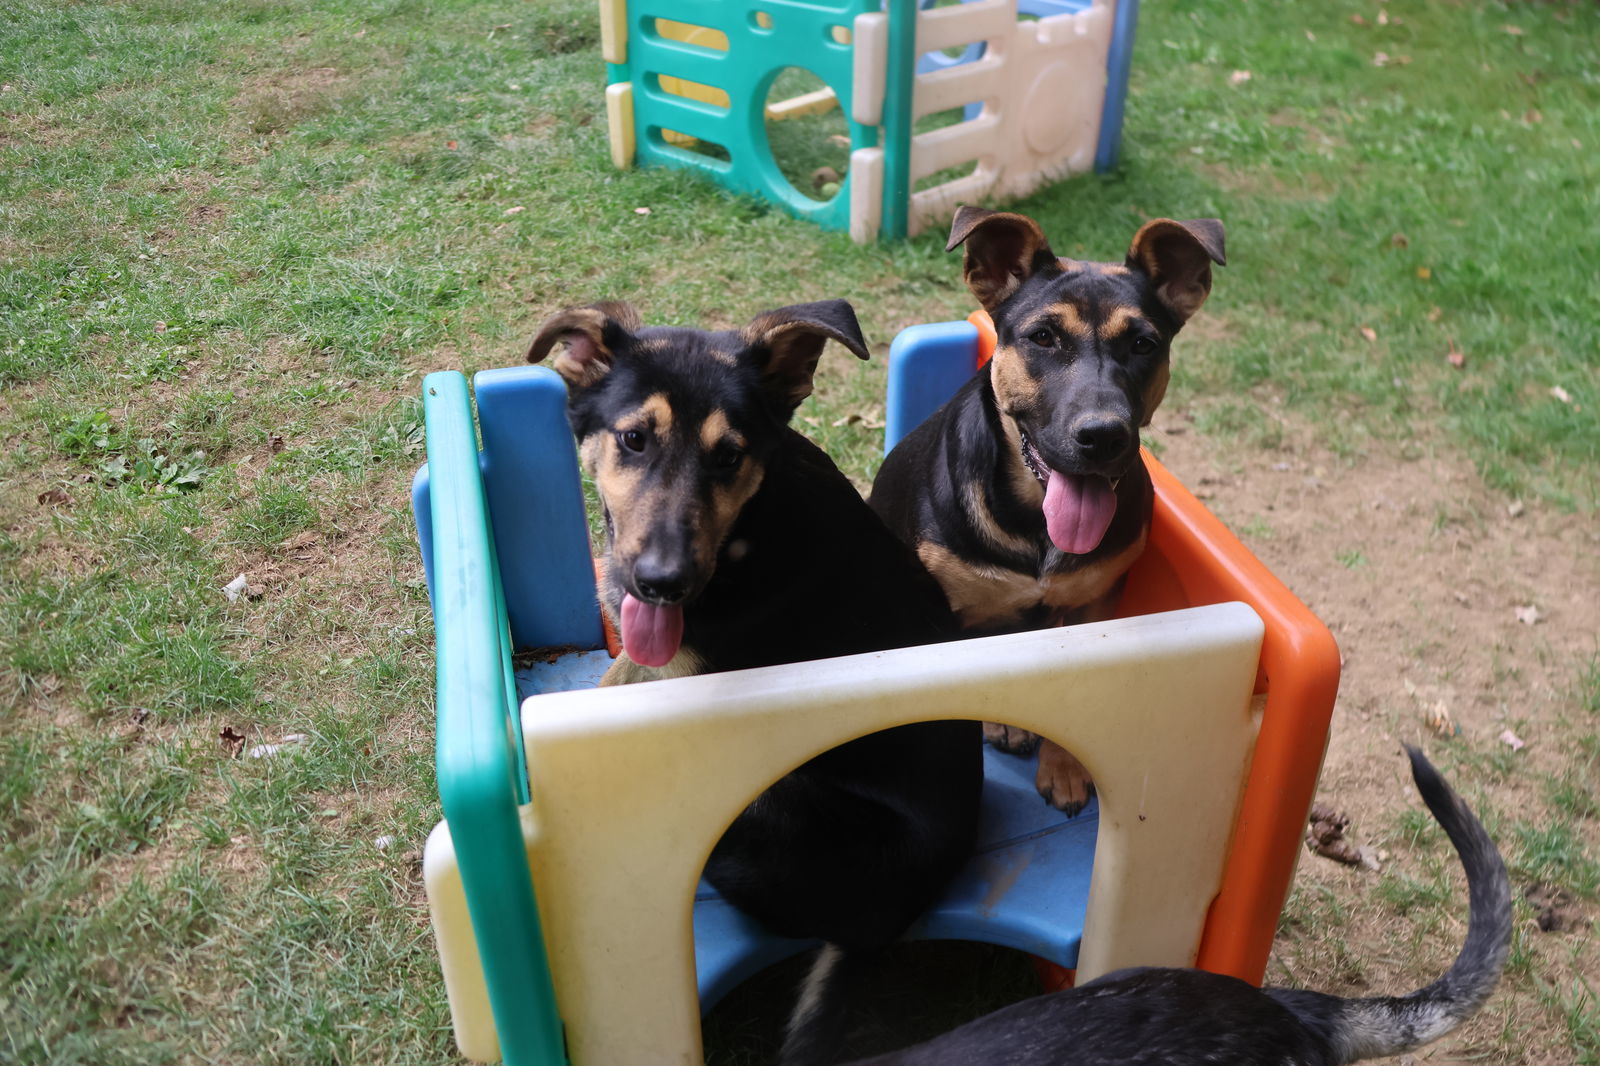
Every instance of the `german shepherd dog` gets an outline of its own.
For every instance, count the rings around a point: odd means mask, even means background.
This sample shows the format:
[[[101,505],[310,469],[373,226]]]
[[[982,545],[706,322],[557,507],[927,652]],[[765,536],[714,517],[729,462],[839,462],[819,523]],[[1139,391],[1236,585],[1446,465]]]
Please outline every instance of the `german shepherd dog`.
[[[1079,987],[1030,999],[983,1017],[921,1045],[858,1062],[855,1066],[1174,1066],[1333,1066],[1410,1051],[1440,1038],[1477,1012],[1495,988],[1509,949],[1512,926],[1510,887],[1500,854],[1478,820],[1418,750],[1407,747],[1414,779],[1426,805],[1447,833],[1465,869],[1469,895],[1469,923],[1464,945],[1454,964],[1439,980],[1406,996],[1350,999],[1311,991],[1256,987],[1234,978],[1191,969],[1142,968],[1115,972]]]
[[[1168,383],[1170,344],[1186,320],[1203,304],[1211,288],[1211,263],[1224,263],[1224,227],[1215,219],[1150,221],[1137,232],[1122,264],[1057,259],[1037,222],[1025,216],[966,206],[954,218],[947,250],[965,245],[964,278],[970,290],[993,320],[998,340],[992,362],[889,453],[876,478],[869,502],[895,533],[914,548],[941,585],[965,628],[980,633],[1005,632],[1107,618],[1129,568],[1145,547],[1154,494],[1140,456],[1138,428],[1149,423]],[[1084,766],[1057,744],[1043,742],[1036,785],[1049,803],[1074,815],[1093,794]],[[1034,734],[987,722],[984,735],[999,748],[1025,755],[1040,741]]]
[[[612,303],[564,310],[543,323],[527,354],[536,363],[561,344],[553,365],[569,386],[569,415],[584,466],[599,492],[607,535],[600,599],[620,631],[623,650],[602,683],[612,684],[796,662],[952,639],[960,629],[941,591],[909,547],[896,540],[825,453],[788,426],[830,338],[864,360],[869,354],[851,305],[836,300],[785,307],[759,315],[739,331],[645,327],[633,307]],[[857,958],[890,944],[937,896],[974,846],[982,778],[980,724],[971,720],[906,725],[861,738],[810,760],[772,785],[732,823],[709,858],[705,875],[724,897],[779,935],[825,941],[785,1035],[784,1062],[832,1062],[843,1011],[844,981]]]

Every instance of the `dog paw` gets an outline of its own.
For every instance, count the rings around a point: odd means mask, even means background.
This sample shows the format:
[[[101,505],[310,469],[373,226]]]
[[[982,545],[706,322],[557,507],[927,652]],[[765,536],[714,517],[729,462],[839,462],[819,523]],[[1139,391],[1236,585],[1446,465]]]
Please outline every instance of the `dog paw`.
[[[1000,723],[983,722],[984,740],[1000,751],[1016,755],[1029,755],[1039,745],[1040,737],[1036,734],[1011,726]]]
[[[1036,783],[1037,790],[1047,803],[1072,817],[1081,812],[1096,792],[1087,770],[1077,758],[1053,742],[1045,741],[1040,745],[1040,757]]]

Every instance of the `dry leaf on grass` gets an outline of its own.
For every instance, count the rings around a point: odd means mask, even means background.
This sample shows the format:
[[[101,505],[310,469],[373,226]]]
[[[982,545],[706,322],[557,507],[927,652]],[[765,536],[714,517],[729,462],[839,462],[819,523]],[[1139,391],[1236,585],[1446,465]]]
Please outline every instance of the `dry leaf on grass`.
[[[68,506],[74,503],[74,499],[70,494],[59,488],[53,488],[37,494],[37,502],[42,505]]]
[[[1435,702],[1424,714],[1424,719],[1429,729],[1439,736],[1448,737],[1459,735],[1460,727],[1455,723],[1447,705],[1444,701],[1440,700]]]
[[[1314,804],[1310,812],[1306,838],[1307,844],[1314,853],[1348,865],[1358,865],[1376,871],[1381,867],[1377,855],[1372,849],[1359,847],[1344,837],[1351,821],[1347,815],[1323,804]]]
[[[230,725],[226,725],[220,730],[219,737],[220,742],[230,757],[237,757],[243,749],[246,737],[237,731]]]
[[[1465,366],[1465,354],[1458,349],[1453,338],[1449,339],[1449,348],[1446,355],[1447,362],[1452,366],[1459,369]]]
[[[519,205],[508,208],[503,212],[504,216],[514,216],[524,212],[527,207]]]
[[[1364,325],[1358,328],[1361,336],[1369,342],[1375,342],[1377,338],[1377,334],[1374,328]]]

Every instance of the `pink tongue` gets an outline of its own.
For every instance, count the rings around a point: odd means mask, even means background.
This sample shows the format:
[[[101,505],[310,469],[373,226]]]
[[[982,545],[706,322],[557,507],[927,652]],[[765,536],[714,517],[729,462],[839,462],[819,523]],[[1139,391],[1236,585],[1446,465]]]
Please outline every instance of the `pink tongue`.
[[[644,667],[664,667],[677,653],[683,637],[683,610],[681,606],[658,606],[646,604],[625,592],[621,606],[621,636],[624,649],[630,659]]]
[[[1099,545],[1111,522],[1116,508],[1116,498],[1109,482],[1104,477],[1094,476],[1065,475],[1053,470],[1049,474],[1043,506],[1049,538],[1057,548],[1069,554],[1087,554]]]

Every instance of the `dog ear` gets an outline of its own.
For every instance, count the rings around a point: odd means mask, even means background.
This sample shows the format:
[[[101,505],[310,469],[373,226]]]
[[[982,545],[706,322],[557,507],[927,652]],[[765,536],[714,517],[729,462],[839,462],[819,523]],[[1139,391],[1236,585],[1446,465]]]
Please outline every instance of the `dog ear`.
[[[741,331],[741,338],[755,355],[762,372],[764,385],[783,410],[791,413],[812,391],[814,373],[826,340],[834,339],[862,360],[869,359],[869,353],[853,308],[847,301],[840,299],[788,306],[758,315]]]
[[[1127,256],[1127,266],[1144,271],[1156,285],[1158,298],[1182,322],[1194,314],[1206,300],[1212,285],[1211,263],[1225,265],[1223,223],[1216,219],[1173,220],[1164,218],[1147,222],[1134,237]]]
[[[623,335],[641,326],[640,314],[629,304],[618,302],[607,302],[582,307],[568,308],[553,315],[541,325],[528,350],[527,361],[534,364],[545,358],[556,344],[564,342],[564,347],[556,356],[553,367],[571,388],[584,388],[596,384],[607,374]]]
[[[954,216],[946,252],[966,244],[963,273],[966,284],[985,310],[991,311],[1019,288],[1023,282],[1037,272],[1060,269],[1058,262],[1037,222],[1026,216],[1014,213],[993,211],[970,205],[963,205]]]

